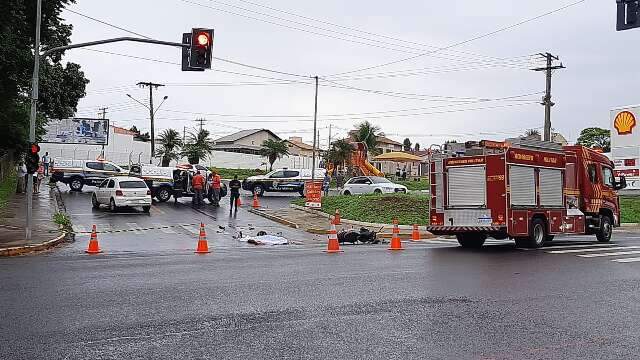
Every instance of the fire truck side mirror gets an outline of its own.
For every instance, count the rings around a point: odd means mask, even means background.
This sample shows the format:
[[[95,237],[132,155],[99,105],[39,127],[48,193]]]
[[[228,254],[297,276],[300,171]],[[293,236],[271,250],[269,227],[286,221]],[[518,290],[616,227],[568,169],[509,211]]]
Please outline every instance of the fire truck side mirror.
[[[623,189],[627,187],[627,184],[625,176],[621,176],[620,179],[621,180],[614,183],[614,188],[615,190],[619,190]]]

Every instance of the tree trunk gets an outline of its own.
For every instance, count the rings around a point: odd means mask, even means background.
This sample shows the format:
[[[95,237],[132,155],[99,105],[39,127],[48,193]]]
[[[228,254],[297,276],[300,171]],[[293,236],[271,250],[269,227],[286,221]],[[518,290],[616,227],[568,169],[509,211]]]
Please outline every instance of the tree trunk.
[[[168,167],[170,163],[170,159],[166,157],[162,157],[162,159],[161,166],[164,167]]]

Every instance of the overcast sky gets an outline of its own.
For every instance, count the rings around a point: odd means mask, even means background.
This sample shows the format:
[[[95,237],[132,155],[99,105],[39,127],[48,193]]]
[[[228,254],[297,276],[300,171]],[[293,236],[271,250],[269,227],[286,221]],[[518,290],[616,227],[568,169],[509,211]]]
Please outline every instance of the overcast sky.
[[[336,0],[314,1],[271,0],[140,0],[80,1],[70,9],[157,39],[177,41],[194,26],[215,28],[215,57],[303,76],[320,75],[319,110],[321,145],[326,146],[329,134],[329,124],[333,124],[333,137],[342,136],[357,123],[368,118],[392,138],[401,141],[406,137],[424,146],[449,140],[503,139],[544,125],[544,109],[539,103],[545,83],[544,73],[528,70],[542,64],[536,53],[548,51],[558,56],[567,68],[554,73],[552,127],[574,141],[582,128],[590,126],[609,127],[608,109],[640,102],[636,85],[640,77],[637,65],[640,30],[615,32],[615,0],[589,0],[567,9],[483,39],[404,62],[360,72],[350,71],[386,63],[454,44],[556,9],[576,0],[476,0],[422,1]],[[146,103],[149,91],[135,86],[140,80],[168,84],[156,92],[156,105],[164,95],[169,97],[157,114],[156,131],[167,128],[194,130],[198,116],[208,120],[205,126],[215,138],[240,129],[269,128],[282,137],[298,135],[311,142],[315,90],[309,78],[266,72],[214,60],[213,69],[205,72],[181,72],[179,65],[135,59],[80,49],[68,51],[65,59],[80,63],[90,81],[86,98],[80,101],[78,116],[96,117],[100,107],[109,107],[107,117],[120,126],[149,130],[148,110],[127,98],[127,93]],[[175,48],[141,44],[120,43],[90,48],[175,63],[180,63],[180,51]],[[62,16],[74,26],[72,43],[122,36],[128,34],[66,11]],[[372,93],[343,87],[354,87],[388,94]],[[478,101],[533,94],[506,100]],[[296,14],[321,21],[317,22],[292,15]],[[252,75],[229,74],[218,70]],[[277,12],[263,6],[291,13]]]

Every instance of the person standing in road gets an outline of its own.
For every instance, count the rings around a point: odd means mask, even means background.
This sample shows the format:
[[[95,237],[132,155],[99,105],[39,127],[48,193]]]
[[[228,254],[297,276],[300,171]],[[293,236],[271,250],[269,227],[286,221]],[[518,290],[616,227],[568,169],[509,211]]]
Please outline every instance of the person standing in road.
[[[45,154],[42,158],[42,162],[44,166],[44,176],[49,176],[49,173],[50,157],[47,151]]]
[[[322,188],[323,188],[324,195],[326,198],[329,194],[330,185],[331,179],[328,172],[325,172],[325,176],[324,176]]]
[[[241,182],[238,180],[238,176],[236,175],[235,175],[233,180],[229,182],[230,196],[230,215],[231,215],[233,211],[235,205],[235,213],[237,214],[238,209],[238,205],[237,203],[240,197],[240,190],[242,186]]]
[[[212,185],[213,196],[214,206],[219,207],[221,187],[221,178],[217,171],[213,171],[212,176]]]
[[[192,203],[193,206],[200,207],[203,201],[203,193],[205,185],[205,178],[201,175],[200,171],[197,171],[192,180],[192,186],[194,191],[194,195]]]

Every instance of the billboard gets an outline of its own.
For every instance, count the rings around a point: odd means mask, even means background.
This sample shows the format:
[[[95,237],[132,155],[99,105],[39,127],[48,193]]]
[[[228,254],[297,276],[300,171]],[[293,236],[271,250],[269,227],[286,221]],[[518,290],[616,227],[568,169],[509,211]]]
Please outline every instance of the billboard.
[[[627,181],[627,189],[640,190],[640,109],[640,105],[622,107],[611,110],[610,115],[611,137],[611,157],[615,165],[615,176],[625,175]]]
[[[47,143],[72,144],[101,145],[108,145],[109,131],[109,119],[74,118],[73,119],[51,120],[45,127],[46,133],[43,137],[41,143]]]

